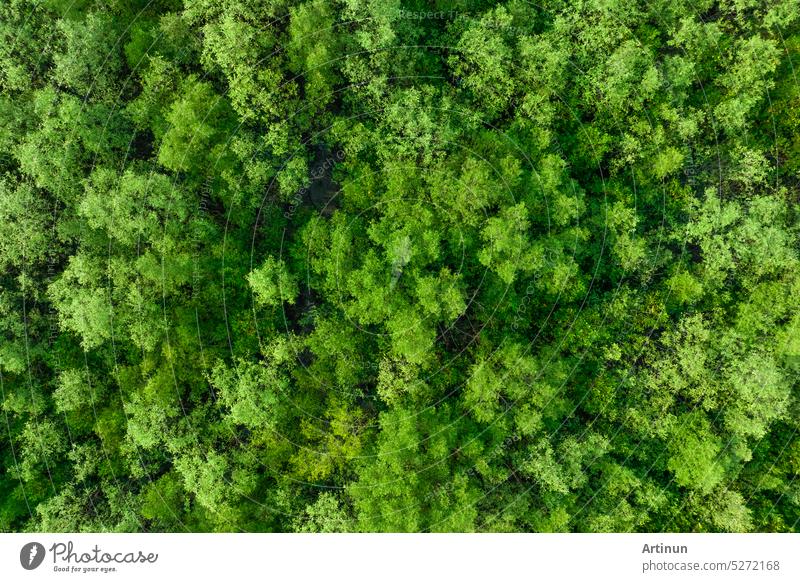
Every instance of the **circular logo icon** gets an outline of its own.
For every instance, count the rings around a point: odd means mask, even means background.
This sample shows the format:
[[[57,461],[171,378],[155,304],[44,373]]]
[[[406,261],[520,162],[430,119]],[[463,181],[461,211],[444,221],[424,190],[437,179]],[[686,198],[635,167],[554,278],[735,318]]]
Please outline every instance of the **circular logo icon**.
[[[41,565],[45,557],[45,549],[43,545],[37,542],[30,542],[23,546],[20,552],[20,562],[23,568],[27,570],[32,570]]]

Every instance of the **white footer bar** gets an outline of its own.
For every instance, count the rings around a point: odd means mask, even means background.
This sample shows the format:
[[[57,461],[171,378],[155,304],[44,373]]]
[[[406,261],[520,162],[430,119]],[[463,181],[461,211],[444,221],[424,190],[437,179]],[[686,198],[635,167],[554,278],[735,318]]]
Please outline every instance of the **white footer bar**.
[[[209,579],[239,581],[250,580],[313,580],[359,582],[390,580],[421,581],[462,581],[615,580],[740,580],[759,581],[800,580],[800,534],[389,534],[379,535],[357,534],[335,535],[313,534],[0,534],[0,580],[80,580],[139,581]]]

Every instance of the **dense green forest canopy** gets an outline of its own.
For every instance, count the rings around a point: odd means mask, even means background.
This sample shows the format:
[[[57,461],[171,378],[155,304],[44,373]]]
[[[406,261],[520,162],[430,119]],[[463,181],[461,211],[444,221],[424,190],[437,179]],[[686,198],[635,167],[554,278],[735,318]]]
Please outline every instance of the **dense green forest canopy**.
[[[796,0],[430,0],[3,0],[0,17],[0,531],[798,531],[800,527],[800,83],[800,3]]]

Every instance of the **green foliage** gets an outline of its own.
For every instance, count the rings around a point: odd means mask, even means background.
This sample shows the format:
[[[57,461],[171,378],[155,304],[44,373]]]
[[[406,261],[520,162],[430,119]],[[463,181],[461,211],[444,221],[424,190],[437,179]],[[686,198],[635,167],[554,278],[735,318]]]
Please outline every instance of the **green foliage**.
[[[795,73],[800,47],[800,14],[794,1],[501,1],[255,0],[69,1],[7,0],[0,5],[0,403],[5,426],[0,444],[0,531],[520,531],[799,531],[800,520],[800,259],[797,173],[800,168],[800,94]]]
[[[209,83],[189,78],[178,89],[179,98],[173,102],[166,116],[167,129],[162,138],[158,156],[159,163],[165,167],[174,171],[204,170],[207,166],[212,167],[220,163],[220,159],[225,153],[225,140],[232,127],[232,119],[225,98],[216,94]]]
[[[261,304],[271,306],[277,306],[284,302],[294,304],[299,292],[297,282],[282,260],[276,260],[270,256],[262,266],[252,271],[248,276],[248,280],[253,291],[256,301]]]
[[[676,483],[680,486],[698,490],[704,493],[710,492],[723,478],[724,472],[718,457],[722,449],[722,442],[711,430],[705,417],[698,413],[689,413],[678,417],[675,421],[676,426],[670,433],[668,438],[669,456],[667,463],[668,469],[674,473]]]

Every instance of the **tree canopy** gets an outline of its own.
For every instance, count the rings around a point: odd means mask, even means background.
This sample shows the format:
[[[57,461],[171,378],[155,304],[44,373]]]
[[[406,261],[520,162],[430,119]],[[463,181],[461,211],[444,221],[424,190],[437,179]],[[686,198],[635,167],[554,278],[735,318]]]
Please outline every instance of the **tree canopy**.
[[[540,0],[260,0],[5,0],[0,15],[0,531],[509,531],[513,532],[800,531],[800,83],[800,9],[795,0]]]

